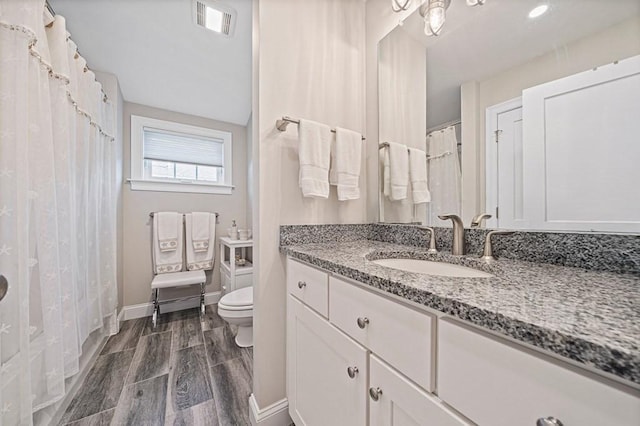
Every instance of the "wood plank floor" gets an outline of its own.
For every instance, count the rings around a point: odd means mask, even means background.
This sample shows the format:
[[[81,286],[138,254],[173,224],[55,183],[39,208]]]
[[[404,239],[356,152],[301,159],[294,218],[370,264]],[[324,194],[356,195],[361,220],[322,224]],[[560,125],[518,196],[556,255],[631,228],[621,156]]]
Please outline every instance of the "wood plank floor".
[[[233,340],[235,332],[217,314],[217,305],[209,305],[205,316],[201,317],[196,308],[161,315],[158,326],[153,330],[150,317],[122,322],[120,333],[109,338],[103,350],[70,404],[59,425],[85,426],[110,425],[199,425],[207,426],[250,425],[248,398],[252,388],[252,348],[238,348]]]

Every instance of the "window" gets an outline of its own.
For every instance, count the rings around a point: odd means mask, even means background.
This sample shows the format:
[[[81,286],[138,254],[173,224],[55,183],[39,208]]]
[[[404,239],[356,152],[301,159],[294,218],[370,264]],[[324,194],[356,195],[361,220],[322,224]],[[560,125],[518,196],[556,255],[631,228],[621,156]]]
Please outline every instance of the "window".
[[[131,115],[131,189],[178,192],[193,192],[231,194],[231,152],[232,136],[230,132],[216,130]]]

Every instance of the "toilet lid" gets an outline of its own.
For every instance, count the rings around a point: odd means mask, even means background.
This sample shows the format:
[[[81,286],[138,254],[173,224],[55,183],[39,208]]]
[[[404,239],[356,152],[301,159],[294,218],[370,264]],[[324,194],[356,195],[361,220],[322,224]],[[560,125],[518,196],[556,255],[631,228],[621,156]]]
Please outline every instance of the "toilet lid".
[[[249,306],[253,305],[253,287],[245,287],[240,289],[233,291],[223,296],[219,302],[220,304],[231,307],[236,307]]]

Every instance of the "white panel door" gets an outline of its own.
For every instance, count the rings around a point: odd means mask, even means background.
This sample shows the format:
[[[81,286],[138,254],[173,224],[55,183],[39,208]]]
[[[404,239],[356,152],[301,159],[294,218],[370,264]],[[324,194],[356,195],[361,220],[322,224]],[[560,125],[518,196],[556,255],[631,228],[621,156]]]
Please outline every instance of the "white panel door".
[[[376,401],[370,395],[370,426],[411,426],[434,425],[442,426],[457,425],[470,425],[455,414],[449,409],[435,396],[424,391],[410,381],[374,355],[370,355],[370,386],[376,391],[372,392],[378,397]]]
[[[640,158],[640,55],[528,89],[523,92],[524,170],[525,210],[533,229],[596,231],[640,232],[640,198],[637,187],[640,177],[638,162]]]
[[[287,393],[290,415],[297,426],[323,426],[327,425],[342,426],[365,426],[367,417],[367,351],[362,347],[292,296],[288,294],[287,349]],[[352,371],[352,378],[348,371],[349,367],[358,369]]]

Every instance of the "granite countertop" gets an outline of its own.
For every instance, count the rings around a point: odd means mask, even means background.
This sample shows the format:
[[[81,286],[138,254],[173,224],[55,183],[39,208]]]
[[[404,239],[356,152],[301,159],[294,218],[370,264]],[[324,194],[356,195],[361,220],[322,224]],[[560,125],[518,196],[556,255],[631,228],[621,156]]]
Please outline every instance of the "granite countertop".
[[[561,266],[504,259],[490,265],[473,256],[453,256],[447,253],[429,254],[422,248],[369,240],[294,245],[281,247],[282,252],[292,257],[439,311],[606,372],[640,385],[640,279],[636,276]],[[410,273],[377,265],[370,260],[389,257],[420,258],[459,264],[490,272],[495,276],[488,278],[457,278]]]

